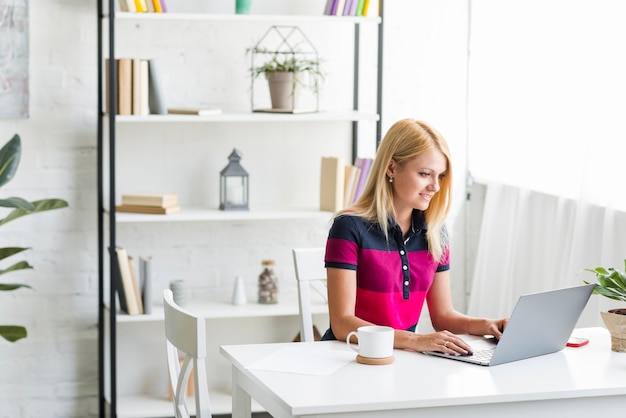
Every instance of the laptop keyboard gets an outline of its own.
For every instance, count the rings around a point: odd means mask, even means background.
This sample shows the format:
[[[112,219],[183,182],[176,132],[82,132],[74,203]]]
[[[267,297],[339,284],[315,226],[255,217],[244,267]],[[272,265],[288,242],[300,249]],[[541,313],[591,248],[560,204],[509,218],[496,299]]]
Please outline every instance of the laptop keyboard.
[[[475,351],[469,358],[475,359],[482,362],[488,362],[491,358],[492,357],[495,350],[495,347],[492,348],[484,349],[483,350]]]

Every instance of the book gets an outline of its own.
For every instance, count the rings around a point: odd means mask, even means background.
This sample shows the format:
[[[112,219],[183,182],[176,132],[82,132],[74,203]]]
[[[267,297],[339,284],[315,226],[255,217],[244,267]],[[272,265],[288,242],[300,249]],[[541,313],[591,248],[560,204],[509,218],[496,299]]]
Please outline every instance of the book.
[[[139,271],[140,273],[140,282],[142,299],[144,311],[145,314],[152,314],[152,288],[153,284],[152,271],[152,257],[140,257]]]
[[[149,0],[152,1],[154,9],[156,13],[162,13],[166,11],[164,10],[163,9],[163,5],[161,1],[159,0]]]
[[[132,61],[132,115],[149,115],[149,84],[148,61],[143,59],[134,58]]]
[[[112,264],[112,282],[118,296],[120,310],[125,313],[128,313],[128,307],[125,294],[123,287],[121,276],[121,271],[120,266],[118,260],[117,253],[109,246],[109,254],[111,258]]]
[[[369,12],[370,2],[370,0],[364,0],[364,4],[362,12],[362,16],[367,16]]]
[[[118,103],[117,114],[122,115],[132,115],[132,59],[128,58],[121,58],[117,60],[118,75],[117,80],[118,84],[117,88],[118,98]]]
[[[350,16],[356,16],[356,12],[359,1],[360,0],[351,0],[350,8],[348,14]]]
[[[146,0],[134,0],[135,5],[137,13],[138,12],[147,12],[147,9]]]
[[[121,247],[117,247],[116,250],[117,259],[119,266],[122,288],[126,300],[127,312],[130,315],[135,315],[140,314],[139,306],[138,306],[133,283],[127,250]]]
[[[296,114],[311,113],[315,113],[319,110],[312,108],[297,108],[293,109],[279,108],[261,108],[259,109],[254,109],[253,112],[268,113],[279,113]]]
[[[363,158],[359,160],[360,169],[360,173],[355,191],[353,198],[352,203],[356,202],[360,196],[366,183],[373,160],[370,158]]]
[[[181,208],[179,205],[166,207],[147,206],[133,205],[119,205],[115,207],[117,212],[132,213],[157,214],[171,214],[180,212]]]
[[[345,165],[342,157],[322,157],[321,163],[320,184],[320,210],[335,212],[342,209],[344,201],[345,171]]]
[[[157,59],[148,59],[148,94],[149,114],[167,114],[167,110],[165,106],[164,99],[161,87],[161,83]]]
[[[146,0],[147,12],[149,13],[153,13],[156,11],[155,8],[153,0]]]
[[[337,5],[339,0],[334,0],[331,6],[330,15],[335,15],[336,13]]]
[[[341,16],[345,7],[346,0],[338,0],[335,8],[335,12],[334,15],[336,15]]]
[[[220,108],[208,107],[197,107],[189,106],[187,107],[175,107],[167,109],[169,114],[195,115],[203,116],[210,115],[215,115],[223,113]]]
[[[141,206],[169,207],[178,205],[178,197],[176,193],[132,193],[128,194],[122,194],[122,205]]]
[[[134,294],[138,308],[139,315],[144,313],[142,297],[141,293],[138,273],[132,256],[128,255],[128,261],[131,275]]]
[[[167,11],[166,0],[155,0],[153,1],[158,2],[162,13],[166,13]],[[155,3],[155,8],[157,7]]]
[[[136,9],[134,0],[119,0],[120,11],[125,12],[134,12],[138,11]]]
[[[105,57],[104,74],[104,83],[105,93],[104,91],[105,101],[104,108],[105,114],[110,114],[110,101],[109,84],[110,70],[110,66],[109,59]]]
[[[346,0],[344,8],[342,15],[347,16],[351,16],[351,11],[355,2],[355,1],[359,1],[357,0]]]
[[[356,7],[356,12],[355,16],[361,16],[363,15],[363,11],[365,0],[358,0],[357,9]]]
[[[327,0],[326,3],[324,11],[324,15],[331,15],[331,13],[333,6],[337,1],[338,0]]]
[[[345,169],[344,188],[344,197],[343,208],[346,208],[350,206],[353,200],[354,195],[360,172],[361,169],[355,165],[346,165]]]

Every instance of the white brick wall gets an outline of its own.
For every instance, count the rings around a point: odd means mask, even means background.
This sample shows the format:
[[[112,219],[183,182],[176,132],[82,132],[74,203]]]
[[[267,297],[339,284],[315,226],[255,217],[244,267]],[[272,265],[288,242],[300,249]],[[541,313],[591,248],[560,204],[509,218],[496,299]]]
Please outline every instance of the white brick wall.
[[[92,417],[97,415],[97,282],[96,163],[96,1],[74,0],[30,0],[30,118],[26,120],[0,120],[0,143],[6,142],[14,133],[20,133],[23,143],[23,155],[17,177],[0,191],[3,197],[15,195],[28,198],[61,197],[70,202],[70,208],[20,219],[2,228],[0,246],[21,245],[34,247],[25,254],[36,270],[1,277],[31,284],[35,289],[0,293],[0,322],[22,324],[28,327],[30,337],[15,344],[0,341],[0,417]],[[385,128],[398,118],[410,116],[431,120],[459,150],[455,155],[462,166],[464,141],[463,84],[464,80],[465,10],[461,2],[395,0],[387,4],[385,51]],[[156,289],[166,286],[170,278],[189,275],[200,290],[229,294],[236,273],[243,275],[252,298],[261,258],[276,258],[278,276],[285,282],[292,277],[290,251],[293,246],[322,245],[327,230],[324,222],[257,223],[232,222],[177,226],[164,225],[148,230],[126,225],[118,231],[132,254],[152,254],[158,267]],[[174,244],[161,248],[165,236]],[[226,268],[233,262],[239,267],[237,271]],[[438,22],[437,29],[423,25]],[[189,261],[202,255],[200,263]],[[436,74],[444,67],[448,70],[443,74]]]

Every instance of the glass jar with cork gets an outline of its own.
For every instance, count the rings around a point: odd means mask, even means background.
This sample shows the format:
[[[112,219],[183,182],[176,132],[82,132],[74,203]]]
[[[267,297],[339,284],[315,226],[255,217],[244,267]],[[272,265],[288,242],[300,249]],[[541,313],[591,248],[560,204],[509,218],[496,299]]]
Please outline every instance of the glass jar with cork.
[[[274,304],[278,302],[278,280],[274,270],[275,264],[274,260],[267,260],[262,260],[262,266],[263,270],[259,276],[258,289],[258,303],[263,304]]]

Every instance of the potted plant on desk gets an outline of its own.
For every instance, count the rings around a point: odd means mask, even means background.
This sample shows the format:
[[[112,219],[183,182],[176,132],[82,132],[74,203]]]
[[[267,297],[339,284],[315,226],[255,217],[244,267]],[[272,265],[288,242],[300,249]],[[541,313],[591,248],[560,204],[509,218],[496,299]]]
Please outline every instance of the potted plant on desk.
[[[620,271],[614,268],[597,267],[593,269],[587,269],[584,271],[594,273],[596,277],[597,283],[593,293],[615,300],[626,302],[626,260],[624,260],[624,272]],[[618,352],[626,352],[626,307],[601,311],[601,316],[605,325],[611,334],[612,346],[612,350]]]

